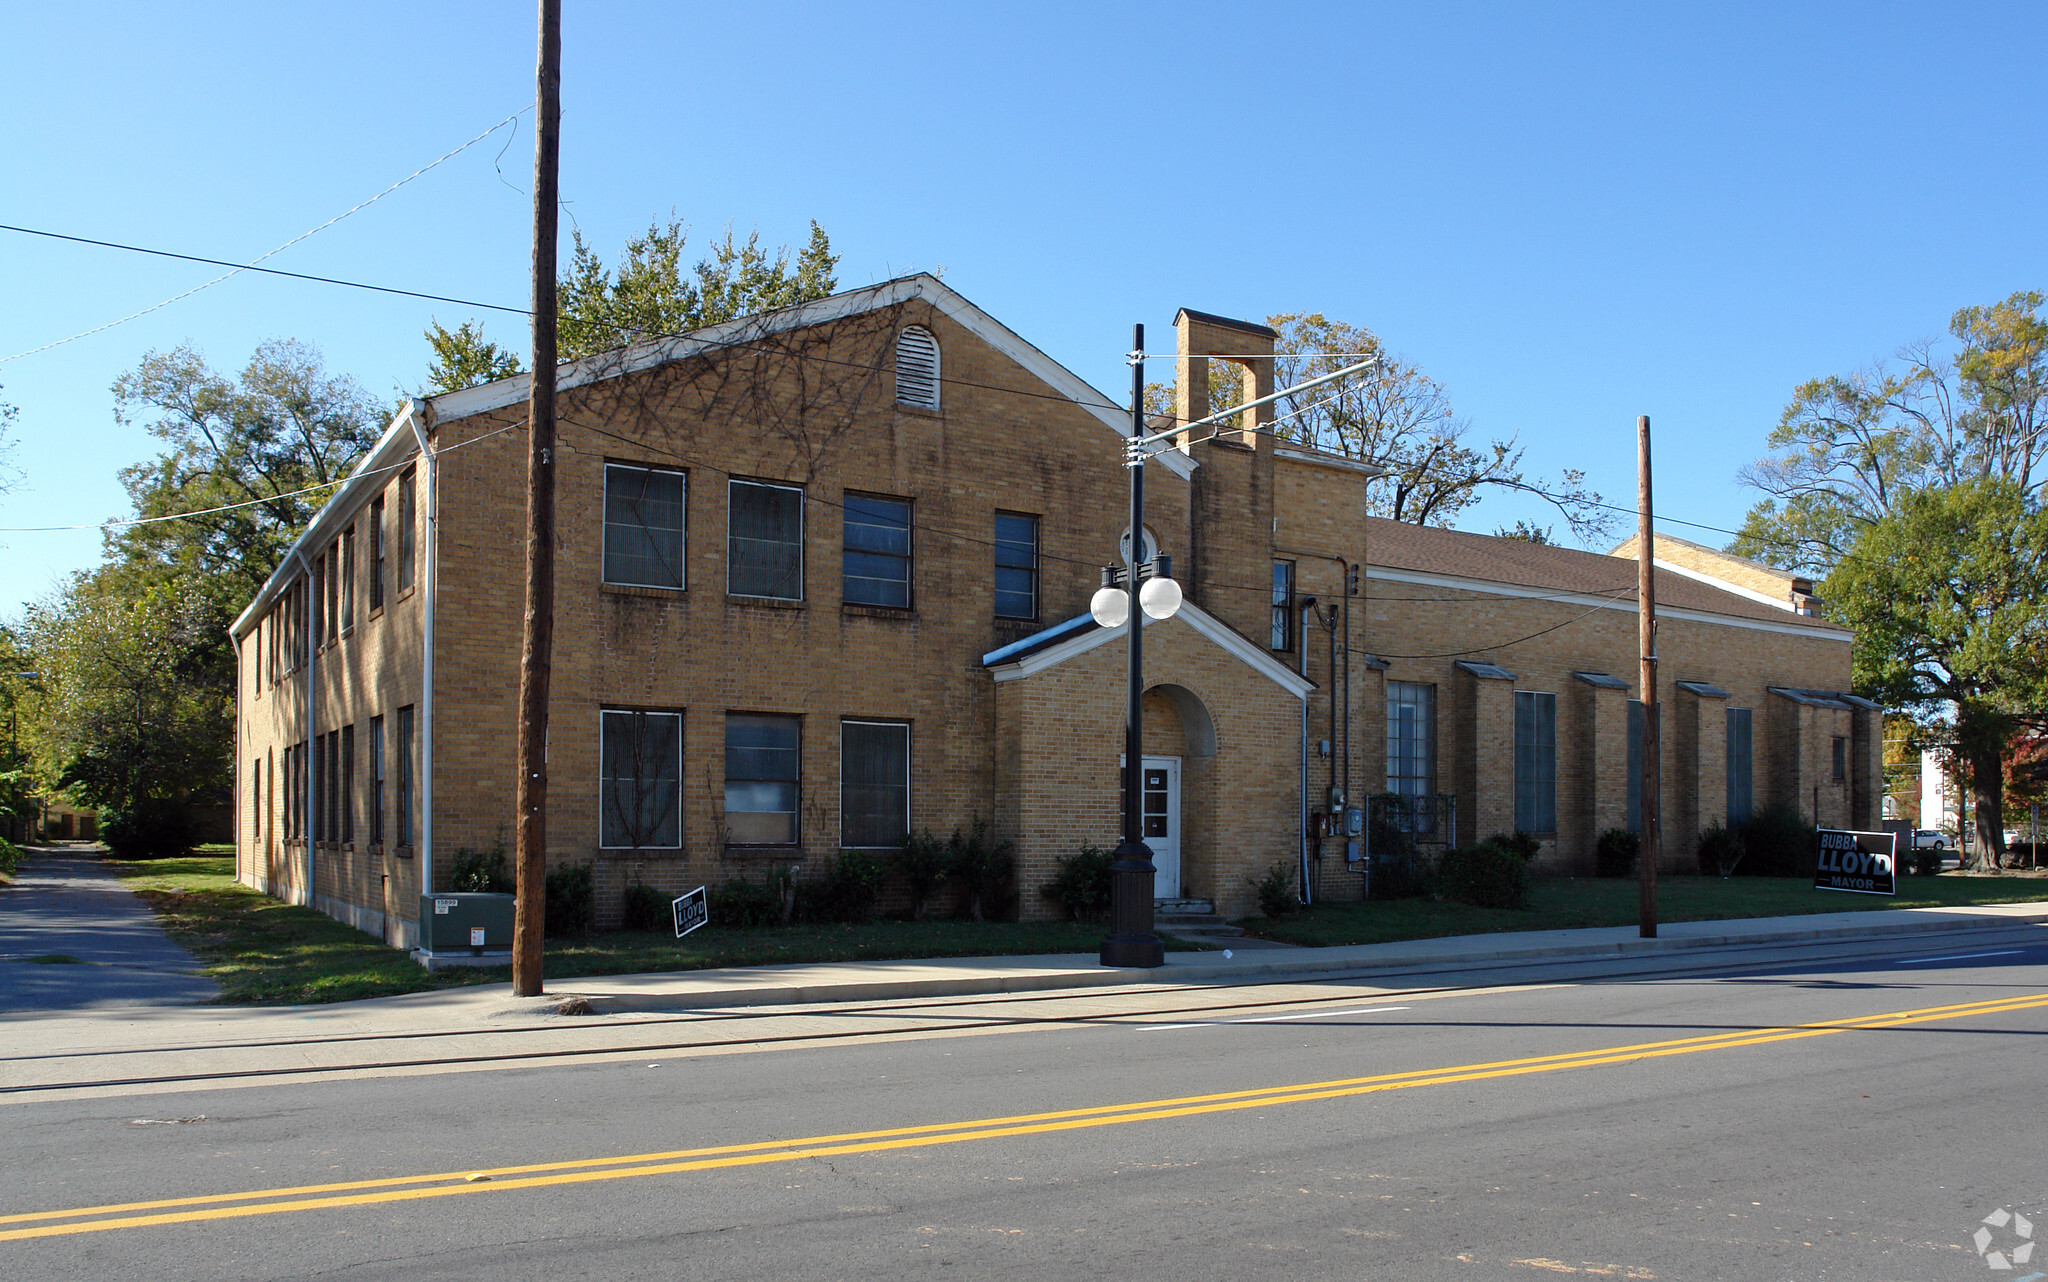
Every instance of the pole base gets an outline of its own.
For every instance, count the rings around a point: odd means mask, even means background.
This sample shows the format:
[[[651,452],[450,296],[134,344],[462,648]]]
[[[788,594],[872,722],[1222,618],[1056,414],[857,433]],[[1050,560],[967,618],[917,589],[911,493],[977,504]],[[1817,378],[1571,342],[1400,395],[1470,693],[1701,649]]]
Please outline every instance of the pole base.
[[[1101,944],[1100,962],[1104,967],[1154,969],[1164,965],[1164,945],[1156,934],[1131,936],[1113,935],[1105,938]]]
[[[1102,943],[1100,958],[1103,966],[1126,968],[1157,968],[1164,964],[1164,947],[1153,928],[1153,895],[1156,871],[1150,848],[1139,838],[1128,838],[1115,849],[1111,870],[1111,932]]]

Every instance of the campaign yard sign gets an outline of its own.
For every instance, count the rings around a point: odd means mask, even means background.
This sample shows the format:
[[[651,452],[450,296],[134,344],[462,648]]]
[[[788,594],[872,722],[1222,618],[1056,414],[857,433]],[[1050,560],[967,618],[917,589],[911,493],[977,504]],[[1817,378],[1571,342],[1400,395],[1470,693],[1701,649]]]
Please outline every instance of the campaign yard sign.
[[[1896,835],[1888,832],[1860,832],[1822,829],[1817,833],[1818,853],[1815,887],[1821,889],[1889,895],[1896,894]]]
[[[672,905],[675,935],[680,938],[705,925],[708,920],[708,905],[705,887],[701,886],[673,900]]]

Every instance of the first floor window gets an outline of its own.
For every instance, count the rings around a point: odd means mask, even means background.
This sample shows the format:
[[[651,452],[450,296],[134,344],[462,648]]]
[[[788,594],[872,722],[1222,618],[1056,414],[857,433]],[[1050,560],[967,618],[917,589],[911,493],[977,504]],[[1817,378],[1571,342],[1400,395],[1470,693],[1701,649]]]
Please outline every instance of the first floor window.
[[[354,725],[343,726],[339,733],[339,783],[337,791],[339,814],[338,839],[345,843],[354,841],[355,781],[354,754],[355,750]]]
[[[1515,827],[1520,831],[1547,835],[1556,831],[1556,803],[1555,694],[1519,691],[1515,693],[1514,765],[1515,777]]]
[[[1434,804],[1427,800],[1435,794],[1434,685],[1390,681],[1387,686],[1387,791],[1403,799],[1404,813],[1394,819],[1410,832],[1433,832]]]
[[[397,780],[394,828],[396,844],[401,847],[413,846],[413,800],[414,778],[413,748],[415,708],[408,706],[398,709],[396,730]]]
[[[903,722],[842,721],[841,784],[841,846],[849,848],[895,848],[909,831],[909,725]]]
[[[1729,708],[1726,713],[1727,820],[1729,824],[1738,824],[1750,818],[1753,812],[1753,709]]]
[[[793,487],[735,480],[729,482],[729,592],[735,595],[790,600],[803,599],[803,491]]]
[[[798,837],[797,817],[800,785],[801,724],[797,717],[728,713],[725,731],[725,820],[730,842],[737,844],[795,845]]]
[[[1275,651],[1291,652],[1294,647],[1294,618],[1295,562],[1275,560],[1272,564],[1271,624],[1269,648]]]
[[[371,718],[369,725],[369,799],[368,810],[369,840],[374,843],[382,843],[384,839],[384,803],[386,779],[385,766],[385,730],[383,716]]]
[[[263,807],[262,781],[264,776],[261,757],[251,760],[247,781],[249,786],[250,808],[250,829],[252,846],[260,845],[262,829]]]
[[[605,465],[603,579],[605,583],[680,589],[685,586],[684,558],[685,544],[686,475],[679,471],[614,464]]]
[[[997,511],[994,518],[994,614],[1001,618],[1035,619],[1038,613],[1037,586],[1039,523],[1035,516]]]
[[[905,608],[910,606],[911,528],[911,504],[906,501],[848,493],[844,506],[843,599],[846,603]]]
[[[600,845],[610,848],[648,848],[675,849],[681,847],[681,776],[682,714],[633,710],[606,710],[601,713],[600,816]]]

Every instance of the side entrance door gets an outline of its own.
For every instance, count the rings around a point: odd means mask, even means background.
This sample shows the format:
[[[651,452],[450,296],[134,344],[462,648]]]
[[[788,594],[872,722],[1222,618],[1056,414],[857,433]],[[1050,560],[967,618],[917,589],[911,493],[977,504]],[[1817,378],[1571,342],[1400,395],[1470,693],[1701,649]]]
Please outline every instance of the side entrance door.
[[[1180,792],[1181,761],[1179,757],[1147,756],[1142,759],[1141,799],[1143,820],[1141,829],[1144,840],[1151,849],[1157,873],[1154,892],[1157,899],[1179,899],[1182,893],[1181,860],[1181,815]]]

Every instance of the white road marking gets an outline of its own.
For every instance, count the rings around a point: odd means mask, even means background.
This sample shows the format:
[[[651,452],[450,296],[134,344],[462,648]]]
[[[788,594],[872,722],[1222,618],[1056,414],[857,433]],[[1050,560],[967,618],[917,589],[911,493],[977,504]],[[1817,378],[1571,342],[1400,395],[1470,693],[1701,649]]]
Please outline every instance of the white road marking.
[[[1300,1013],[1296,1014],[1167,1024],[1148,1024],[1139,1026],[1139,1031],[1156,1031],[1255,1023],[1278,1022],[1391,1012],[1407,1010],[1408,1006],[1390,1006],[1386,1007]]]
[[[2011,949],[1967,954],[1936,956],[1894,960],[1893,964],[1898,965],[1914,964],[1971,959],[2019,954],[2025,951],[2024,949]]]

